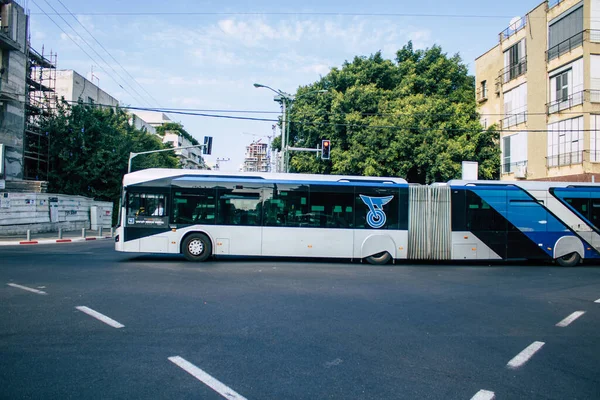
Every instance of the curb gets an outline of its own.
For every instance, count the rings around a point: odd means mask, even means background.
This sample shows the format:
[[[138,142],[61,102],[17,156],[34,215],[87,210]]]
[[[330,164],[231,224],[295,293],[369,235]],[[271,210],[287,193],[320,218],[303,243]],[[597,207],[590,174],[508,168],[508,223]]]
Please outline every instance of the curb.
[[[18,240],[14,241],[0,241],[0,246],[13,246],[24,245],[47,244],[53,244],[68,243],[83,242],[99,240],[114,239],[108,235],[104,237],[90,237],[84,238],[62,239],[47,239],[43,240],[21,241]]]

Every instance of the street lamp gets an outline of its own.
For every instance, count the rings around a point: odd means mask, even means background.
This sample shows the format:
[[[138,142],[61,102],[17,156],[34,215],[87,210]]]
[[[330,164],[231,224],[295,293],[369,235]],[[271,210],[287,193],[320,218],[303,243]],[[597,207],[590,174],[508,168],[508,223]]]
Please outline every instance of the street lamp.
[[[292,102],[299,98],[312,93],[324,93],[328,91],[324,89],[311,91],[297,96],[289,94],[280,90],[274,89],[266,85],[254,83],[254,88],[267,88],[278,95],[274,97],[274,101],[281,103],[283,108],[282,125],[282,145],[280,165],[280,170],[287,173],[287,153],[288,145],[287,143],[289,135],[288,106],[288,102],[291,109]]]
[[[206,144],[200,144],[198,145],[189,146],[183,147],[178,147],[165,149],[148,151],[136,153],[134,152],[130,152],[128,164],[128,171],[126,172],[130,173],[131,171],[132,161],[136,156],[146,154],[162,152],[169,151],[174,151],[179,150],[206,146]]]

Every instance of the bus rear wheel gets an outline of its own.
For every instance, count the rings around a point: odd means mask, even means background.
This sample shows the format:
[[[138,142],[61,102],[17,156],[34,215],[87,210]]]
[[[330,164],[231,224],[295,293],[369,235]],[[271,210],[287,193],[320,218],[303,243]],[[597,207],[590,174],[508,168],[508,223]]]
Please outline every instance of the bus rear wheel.
[[[385,251],[368,257],[366,257],[366,261],[370,264],[375,265],[383,265],[388,264],[392,257],[387,251]]]
[[[207,260],[211,256],[212,252],[212,244],[210,240],[206,235],[200,234],[191,234],[190,236],[186,237],[183,243],[183,253],[187,260],[197,262],[201,262]]]
[[[560,266],[565,267],[573,267],[580,263],[581,258],[579,254],[580,253],[574,252],[569,254],[568,254],[556,259],[557,262]]]

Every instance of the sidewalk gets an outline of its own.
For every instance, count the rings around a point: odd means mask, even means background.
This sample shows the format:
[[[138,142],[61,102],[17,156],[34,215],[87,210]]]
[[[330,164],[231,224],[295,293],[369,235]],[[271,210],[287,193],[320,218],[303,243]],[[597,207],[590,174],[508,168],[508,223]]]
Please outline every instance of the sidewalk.
[[[84,238],[82,231],[70,231],[62,232],[62,238],[59,238],[58,232],[36,233],[31,233],[30,240],[27,239],[27,235],[20,235],[4,236],[0,235],[0,246],[24,245],[45,244],[56,244],[88,241],[108,239],[112,239],[111,233],[110,229],[104,229],[101,236],[99,231],[93,230],[86,230]]]

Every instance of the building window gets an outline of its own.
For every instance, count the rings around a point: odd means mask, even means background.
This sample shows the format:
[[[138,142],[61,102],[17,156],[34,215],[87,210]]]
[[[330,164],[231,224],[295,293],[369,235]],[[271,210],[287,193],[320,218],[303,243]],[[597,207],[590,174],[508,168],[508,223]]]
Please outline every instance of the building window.
[[[502,144],[502,173],[504,174],[516,172],[519,167],[527,165],[527,150],[528,146],[527,139],[527,132],[519,132],[519,133],[504,137]]]
[[[485,80],[481,82],[481,88],[482,98],[487,98],[487,81]]]
[[[554,167],[566,165],[581,164],[583,161],[583,142],[584,138],[583,131],[583,116],[575,118],[561,121],[548,125],[548,146],[547,167]]]
[[[600,135],[597,128],[600,128],[600,115],[590,115],[590,162],[600,162]]]
[[[501,72],[503,83],[506,83],[522,75],[527,71],[525,39],[523,39],[504,52],[504,68]]]
[[[565,66],[558,71],[552,72],[553,74],[550,78],[550,102],[547,106],[547,110],[549,114],[555,113],[582,104],[584,99],[583,82],[583,60],[582,58]]]
[[[502,128],[506,128],[523,123],[527,121],[527,82],[505,93],[504,94],[504,112],[505,116],[501,122],[502,124]]]
[[[565,15],[561,16],[549,25],[549,33],[548,38],[549,47],[547,55],[548,61],[558,57],[566,53],[579,46],[583,43],[583,5]]]

